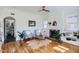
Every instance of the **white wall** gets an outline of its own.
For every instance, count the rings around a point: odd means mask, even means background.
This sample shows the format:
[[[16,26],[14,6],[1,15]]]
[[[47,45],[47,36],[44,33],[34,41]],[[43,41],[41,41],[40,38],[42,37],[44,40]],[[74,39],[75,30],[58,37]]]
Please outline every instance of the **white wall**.
[[[1,37],[2,39],[2,35],[3,29],[1,28],[2,26],[1,18],[3,7],[0,7],[0,41],[2,41]]]
[[[69,7],[65,6],[67,7],[62,6],[64,7],[58,7],[54,9],[52,13],[50,13],[49,17],[48,21],[49,19],[49,22],[53,22],[55,19],[57,22],[57,26],[49,26],[50,29],[57,29],[62,30],[59,32],[64,32],[65,28],[66,21],[65,23],[66,19],[66,17],[71,16],[78,16],[78,22],[79,20],[79,10],[78,12],[79,8],[75,6],[74,8],[73,6]],[[79,22],[78,23],[79,25]]]
[[[77,16],[79,17],[79,15],[78,15],[79,13],[78,11],[79,9],[78,7],[72,7],[74,6],[70,7],[67,7],[62,10],[64,10],[63,14],[64,13],[63,17],[64,21],[64,30],[66,30],[66,26],[65,28],[66,25],[66,22],[65,21],[68,17],[73,16]],[[78,20],[79,21],[79,18],[78,17]],[[73,20],[72,19],[72,21],[73,21]],[[79,23],[78,22],[78,25]]]
[[[3,30],[4,26],[4,23],[3,22],[5,17],[10,16],[14,17],[16,20],[15,26],[17,27],[15,27],[16,39],[19,40],[19,39],[17,31],[30,30],[32,31],[36,29],[36,30],[41,29],[42,29],[42,20],[40,16],[39,15],[26,12],[25,12],[18,10],[10,8],[4,8],[2,12],[1,18],[2,28],[3,35],[4,35],[4,28]],[[34,27],[28,27],[28,20],[32,20],[36,21],[36,26]],[[9,14],[12,12],[16,14],[14,16]],[[1,41],[4,41],[4,36],[3,36],[3,40]],[[40,20],[40,21],[39,22],[39,20]]]
[[[54,23],[53,22],[55,19],[57,22],[57,26],[51,26],[47,25],[46,31],[48,31],[50,29],[60,29],[62,33],[64,31],[65,27],[65,21],[67,16],[70,15],[78,15],[79,18],[79,10],[78,12],[79,8],[77,7],[63,7],[59,8],[61,7],[55,7],[57,8],[53,7],[55,8],[48,13],[43,12],[41,13],[42,12],[36,13],[27,12],[20,10],[9,7],[4,8],[6,7],[2,8],[4,7],[0,7],[0,20],[2,27],[1,25],[2,29],[1,27],[2,31],[3,35],[4,35],[4,28],[3,30],[4,26],[3,19],[8,16],[10,16],[14,17],[16,20],[16,29],[15,27],[16,38],[18,41],[19,37],[18,39],[18,35],[17,31],[28,30],[34,31],[32,30],[37,29],[43,29],[43,22],[45,21]],[[36,27],[28,27],[28,20],[35,20],[36,22]],[[12,12],[16,14],[13,16],[10,14]],[[3,37],[3,42],[4,40],[4,36]],[[48,32],[47,33],[48,35]]]

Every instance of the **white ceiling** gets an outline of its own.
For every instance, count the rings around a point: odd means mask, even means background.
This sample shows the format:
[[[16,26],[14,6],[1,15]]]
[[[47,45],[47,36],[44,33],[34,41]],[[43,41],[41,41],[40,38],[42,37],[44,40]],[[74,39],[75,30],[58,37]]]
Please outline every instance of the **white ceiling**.
[[[40,6],[13,6],[13,8],[23,11],[28,12],[35,13],[39,13],[39,9],[40,10],[43,8]],[[47,7],[45,8],[49,10],[49,8]]]
[[[46,6],[46,9],[50,10],[51,13],[56,10],[58,11],[62,11],[63,9],[68,11],[70,9],[71,10],[78,9],[79,7],[77,6]],[[38,10],[41,10],[42,7],[40,6],[13,6],[13,8],[18,9],[23,11],[32,12],[36,13],[40,11]]]
[[[29,12],[38,13],[39,11],[40,9],[41,11],[42,6],[7,6],[5,7],[9,7],[20,10],[27,12]],[[65,11],[78,9],[79,7],[77,6],[46,6],[46,9],[50,10],[51,13],[55,11],[60,11],[65,10]],[[3,5],[3,7],[4,7],[4,6]],[[1,8],[1,7],[0,6],[0,8]]]

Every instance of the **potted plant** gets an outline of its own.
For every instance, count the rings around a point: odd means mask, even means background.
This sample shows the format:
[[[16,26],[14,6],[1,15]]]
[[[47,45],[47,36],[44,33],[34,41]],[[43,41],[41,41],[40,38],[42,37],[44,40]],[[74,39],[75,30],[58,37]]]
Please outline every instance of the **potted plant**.
[[[25,37],[25,31],[21,31],[23,32],[18,32],[18,36],[20,37],[20,45],[22,45],[21,39],[24,39]]]

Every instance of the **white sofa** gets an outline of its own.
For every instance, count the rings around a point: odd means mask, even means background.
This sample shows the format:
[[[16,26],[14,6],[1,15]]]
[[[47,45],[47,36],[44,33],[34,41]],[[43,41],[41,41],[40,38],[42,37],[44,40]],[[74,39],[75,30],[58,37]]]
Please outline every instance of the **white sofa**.
[[[68,42],[66,43],[72,44],[78,46],[79,46],[79,39],[73,36],[62,36],[61,39],[63,42]],[[72,39],[73,38],[77,41],[70,40],[66,40],[67,37],[68,39],[68,37]]]

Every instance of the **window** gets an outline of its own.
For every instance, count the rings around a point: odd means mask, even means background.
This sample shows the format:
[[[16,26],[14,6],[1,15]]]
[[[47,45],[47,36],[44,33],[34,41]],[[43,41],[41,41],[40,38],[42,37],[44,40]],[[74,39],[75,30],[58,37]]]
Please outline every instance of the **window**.
[[[66,30],[72,32],[77,31],[78,30],[77,21],[78,20],[77,16],[71,16],[67,18],[66,21]]]

